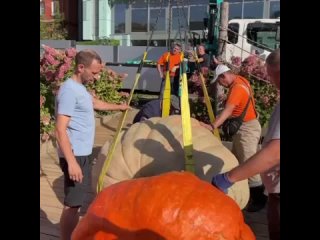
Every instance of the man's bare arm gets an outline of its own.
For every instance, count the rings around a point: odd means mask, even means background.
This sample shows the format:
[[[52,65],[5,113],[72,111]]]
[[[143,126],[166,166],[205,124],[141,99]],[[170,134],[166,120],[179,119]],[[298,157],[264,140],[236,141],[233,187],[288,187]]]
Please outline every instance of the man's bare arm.
[[[67,134],[67,127],[70,121],[70,117],[65,115],[58,114],[57,117],[55,133],[56,131],[56,138],[60,148],[68,164],[68,170],[70,178],[70,179],[78,182],[82,182],[82,180],[83,176],[82,171],[72,151],[71,143]]]

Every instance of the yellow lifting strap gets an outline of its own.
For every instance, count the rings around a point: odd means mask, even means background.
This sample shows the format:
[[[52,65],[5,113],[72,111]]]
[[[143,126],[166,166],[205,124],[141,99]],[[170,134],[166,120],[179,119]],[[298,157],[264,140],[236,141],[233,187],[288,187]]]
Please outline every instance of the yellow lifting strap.
[[[103,188],[103,183],[105,175],[110,165],[110,163],[112,159],[115,148],[119,139],[120,133],[124,124],[128,111],[128,109],[123,112],[123,113],[118,125],[117,130],[113,139],[113,141],[110,147],[107,155],[105,160],[100,174],[99,177],[97,185],[97,193],[101,192]],[[137,71],[136,76],[133,87],[132,88],[127,103],[129,106],[133,96],[134,90],[136,87],[141,75],[141,70],[144,63],[146,59],[147,53],[145,50],[144,54]]]
[[[199,63],[200,65],[199,60],[197,55],[194,51],[193,54],[196,64],[198,67],[200,77],[201,81],[202,88],[204,95],[205,103],[207,108],[210,121],[212,124],[215,120],[215,119],[212,106],[211,103],[208,93],[205,83],[205,82]],[[216,137],[221,141],[220,134],[219,135],[219,131],[216,127],[213,132]]]
[[[195,173],[195,164],[193,156],[192,132],[191,126],[190,105],[189,107],[188,85],[186,71],[186,62],[182,61],[181,66],[182,66],[181,89],[181,113],[182,123],[183,139],[183,143],[185,159],[185,170],[191,172],[191,173]],[[182,58],[183,60],[183,56],[182,54]]]
[[[165,84],[164,89],[162,97],[163,97],[162,102],[162,117],[166,117],[169,116],[170,110],[170,104],[171,88],[170,71],[169,67],[170,65],[169,60],[170,62],[169,56],[170,58],[170,52],[168,52],[166,59],[166,67]]]

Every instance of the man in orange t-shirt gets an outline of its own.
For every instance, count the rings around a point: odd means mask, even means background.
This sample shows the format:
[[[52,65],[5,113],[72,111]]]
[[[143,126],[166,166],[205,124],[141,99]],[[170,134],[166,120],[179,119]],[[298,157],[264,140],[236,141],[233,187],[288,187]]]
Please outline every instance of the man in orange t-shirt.
[[[167,69],[166,69],[168,53],[169,55],[169,70],[171,86],[171,94],[178,96],[179,88],[179,79],[180,73],[179,75],[180,70],[179,69],[181,61],[181,45],[177,43],[175,43],[171,49],[171,51],[169,52],[164,53],[159,59],[157,65],[157,67],[160,77],[162,80],[160,88],[160,99],[162,99],[165,83],[165,78]]]
[[[229,89],[229,91],[224,109],[217,117],[214,123],[211,124],[211,130],[220,127],[228,118],[239,117],[245,109],[251,94],[251,98],[247,110],[244,116],[242,125],[232,138],[233,146],[232,151],[238,160],[240,164],[246,161],[257,152],[257,150],[261,134],[261,126],[258,120],[258,116],[255,109],[255,103],[252,89],[249,82],[244,77],[234,74],[226,65],[219,64],[215,70],[215,77],[212,81],[216,81],[221,85]],[[248,179],[250,190],[250,200],[246,210],[253,212],[260,210],[265,206],[267,198],[264,194],[264,189],[260,175],[258,174]]]

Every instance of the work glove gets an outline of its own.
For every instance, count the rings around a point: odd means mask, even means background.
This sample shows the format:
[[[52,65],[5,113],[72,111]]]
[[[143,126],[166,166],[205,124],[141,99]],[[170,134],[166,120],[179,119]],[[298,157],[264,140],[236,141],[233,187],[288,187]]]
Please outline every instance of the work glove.
[[[212,184],[213,185],[222,191],[226,194],[229,187],[230,188],[233,184],[233,183],[229,181],[228,176],[227,178],[227,173],[221,173],[223,174],[219,174],[213,177],[211,182]]]

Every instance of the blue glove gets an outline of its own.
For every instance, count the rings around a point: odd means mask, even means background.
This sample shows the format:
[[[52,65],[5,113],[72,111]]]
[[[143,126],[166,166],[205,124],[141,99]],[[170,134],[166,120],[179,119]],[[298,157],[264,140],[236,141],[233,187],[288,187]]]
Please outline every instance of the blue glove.
[[[213,177],[211,182],[212,184],[213,185],[218,188],[225,193],[227,193],[227,189],[230,188],[233,184],[234,183],[230,182],[228,178],[226,173],[222,173],[224,174],[219,174]]]

